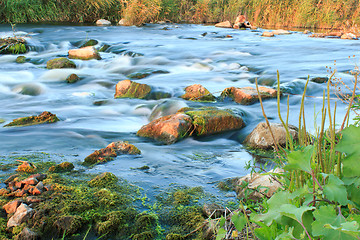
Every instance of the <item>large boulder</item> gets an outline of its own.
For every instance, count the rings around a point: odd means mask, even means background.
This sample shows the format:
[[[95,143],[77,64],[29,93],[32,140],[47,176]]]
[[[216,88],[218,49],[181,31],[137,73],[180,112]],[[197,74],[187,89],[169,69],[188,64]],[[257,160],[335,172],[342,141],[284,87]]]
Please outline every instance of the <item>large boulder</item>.
[[[183,98],[183,99],[193,101],[214,101],[215,99],[215,98],[206,88],[199,84],[195,84],[185,88],[185,94],[180,97]]]
[[[269,171],[268,173],[263,175],[258,173],[251,173],[239,179],[237,185],[236,190],[238,198],[242,199],[246,197],[253,200],[259,200],[265,196],[269,198],[280,188],[281,188],[281,184],[276,180],[278,179],[276,175],[283,173],[282,169],[277,168],[277,169]]]
[[[76,67],[75,63],[68,59],[64,57],[59,57],[61,58],[56,58],[48,61],[47,64],[47,68],[50,69],[70,68],[76,68]]]
[[[171,144],[176,142],[185,137],[189,136],[193,128],[192,120],[190,116],[182,113],[178,113],[159,118],[154,120],[148,124],[142,127],[137,133],[138,136],[152,138],[158,141],[162,142],[166,144]]]
[[[85,47],[81,47],[83,48],[69,50],[68,53],[70,59],[79,59],[83,60],[98,59],[98,60],[101,59],[101,58],[97,50],[92,46],[89,46]]]
[[[238,15],[233,26],[233,28],[237,29],[246,28],[251,28],[251,25],[247,19],[245,15]]]
[[[222,94],[221,92],[221,97],[224,98],[228,97],[230,98],[237,103],[244,105],[249,105],[259,101],[259,97],[256,89],[252,87],[247,87],[239,88],[231,87],[223,90]],[[276,98],[277,96],[277,90],[261,86],[259,88],[260,95],[262,99],[262,100],[270,98]]]
[[[222,22],[215,24],[215,27],[226,28],[232,28],[232,23],[231,25],[230,21],[224,21],[226,22]]]
[[[272,148],[277,144],[281,146],[285,146],[287,142],[286,131],[283,125],[278,123],[270,123],[271,130],[274,136],[274,139],[272,136],[268,126],[266,122],[263,122],[258,124],[254,130],[245,138],[244,143],[246,145],[253,148],[266,150]],[[298,138],[298,130],[294,125],[288,125],[288,131],[295,142]],[[274,141],[275,138],[275,142]]]
[[[201,136],[215,134],[224,132],[244,128],[245,124],[242,118],[236,114],[235,114],[230,110],[222,110],[222,109],[207,107],[209,108],[191,109],[192,108],[183,110],[185,114],[189,115],[192,119],[192,123],[194,126],[194,130],[192,134],[196,136]]]
[[[118,23],[119,25],[124,26],[129,26],[132,24],[130,24],[128,20],[127,22],[127,20],[123,18],[124,19],[121,19]]]
[[[141,152],[138,148],[133,145],[123,141],[119,141],[117,142],[113,142],[106,147],[99,150],[97,150],[88,156],[84,159],[84,164],[87,165],[91,165],[111,160],[119,155],[124,154],[137,155],[141,154]]]
[[[59,121],[59,120],[56,115],[46,111],[44,111],[44,112],[37,116],[24,117],[15,119],[11,122],[8,124],[4,125],[4,127],[23,126],[27,126],[40,124],[47,123],[53,123]]]
[[[96,25],[101,26],[107,26],[111,25],[111,22],[105,19],[100,19],[96,21]]]
[[[178,111],[178,113],[156,119],[141,128],[137,133],[138,136],[152,138],[158,141],[160,141],[166,144],[171,144],[186,137],[193,136],[201,136],[208,135],[239,129],[245,126],[245,125],[241,117],[233,113],[229,110],[223,110],[215,108],[201,108],[199,109],[185,108]]]

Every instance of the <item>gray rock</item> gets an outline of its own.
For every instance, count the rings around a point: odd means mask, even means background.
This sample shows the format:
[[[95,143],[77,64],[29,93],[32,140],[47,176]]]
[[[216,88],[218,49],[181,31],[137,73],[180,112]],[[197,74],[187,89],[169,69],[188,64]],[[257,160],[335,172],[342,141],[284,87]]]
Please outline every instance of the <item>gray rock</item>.
[[[17,209],[15,213],[9,220],[7,224],[7,228],[18,226],[24,222],[31,218],[35,211],[27,205],[23,203],[21,203],[19,207]]]

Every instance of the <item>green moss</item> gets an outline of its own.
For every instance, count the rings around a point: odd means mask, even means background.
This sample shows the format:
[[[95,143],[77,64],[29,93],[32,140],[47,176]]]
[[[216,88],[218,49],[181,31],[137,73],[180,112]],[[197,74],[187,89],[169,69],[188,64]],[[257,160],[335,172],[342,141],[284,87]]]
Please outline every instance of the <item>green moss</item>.
[[[80,47],[94,46],[99,43],[98,42],[98,41],[94,39],[91,39],[89,40],[79,47],[82,48]]]
[[[194,133],[198,136],[207,135],[232,130],[239,129],[245,126],[244,122],[243,122],[242,118],[236,115],[229,110],[223,110],[215,108],[201,108],[193,110],[189,109],[182,109],[183,112],[188,115],[192,118],[195,129]]]
[[[75,74],[72,74],[70,75],[66,78],[66,82],[69,83],[75,83],[81,79]]]
[[[154,238],[153,233],[151,231],[147,231],[139,234],[135,234],[132,239],[135,240],[153,240]]]
[[[68,162],[63,162],[57,165],[53,166],[52,165],[49,169],[49,172],[58,172],[56,173],[63,172],[68,172],[74,169],[74,165],[72,163]]]
[[[179,234],[170,233],[170,235],[169,233],[166,237],[166,240],[183,240],[187,239],[183,236]]]
[[[104,52],[111,47],[109,46],[111,45],[105,44],[103,46],[102,45],[98,51],[100,52]]]
[[[48,61],[47,64],[47,68],[50,69],[70,68],[76,68],[76,66],[74,62],[64,57],[60,57],[62,58],[56,58]]]
[[[116,93],[115,96],[115,98],[135,98],[144,99],[148,97],[152,89],[149,85],[145,84],[140,84],[135,82],[131,82],[131,84],[128,90],[124,94],[120,95]]]
[[[25,63],[26,61],[26,57],[24,56],[18,56],[15,61],[17,62],[15,63]]]
[[[112,173],[108,172],[106,172],[99,175],[94,178],[89,182],[89,186],[96,187],[101,187],[101,188],[105,187],[105,188],[115,184],[118,182],[118,178]]]
[[[46,111],[37,116],[24,117],[20,118],[14,120],[8,124],[4,125],[4,127],[12,127],[16,126],[18,127],[23,126],[27,126],[40,124],[47,123],[53,123],[59,121],[59,120],[56,115]]]

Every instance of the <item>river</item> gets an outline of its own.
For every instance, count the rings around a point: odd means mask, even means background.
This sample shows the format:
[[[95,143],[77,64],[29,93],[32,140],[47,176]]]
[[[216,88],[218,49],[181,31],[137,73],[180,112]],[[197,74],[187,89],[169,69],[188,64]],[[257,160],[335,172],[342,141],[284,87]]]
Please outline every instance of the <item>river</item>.
[[[228,178],[242,176],[250,172],[243,167],[254,158],[244,149],[241,142],[263,118],[259,103],[243,106],[233,102],[199,103],[185,101],[179,98],[185,87],[196,83],[201,84],[218,97],[225,87],[237,87],[254,86],[254,79],[271,86],[276,80],[276,70],[280,72],[281,85],[290,95],[290,112],[289,123],[298,125],[298,114],[303,90],[307,77],[329,77],[326,66],[333,68],[336,60],[337,75],[348,85],[353,77],[346,72],[355,68],[357,59],[348,57],[354,55],[360,44],[358,41],[348,40],[311,38],[300,32],[268,38],[261,37],[261,31],[225,29],[202,25],[172,24],[164,25],[150,24],[140,27],[111,26],[107,27],[60,25],[16,25],[16,34],[26,34],[33,50],[24,55],[31,61],[23,64],[15,63],[16,55],[0,55],[0,118],[6,121],[0,125],[1,156],[7,156],[45,152],[59,157],[58,161],[71,161],[79,168],[85,169],[80,164],[86,156],[114,141],[127,140],[142,151],[141,157],[121,156],[112,161],[85,170],[91,173],[109,171],[148,190],[168,187],[174,184],[203,187],[213,193],[217,193],[216,182]],[[216,106],[231,109],[242,114],[247,126],[241,130],[200,138],[189,138],[172,145],[162,145],[151,140],[137,137],[135,132],[148,122],[152,107],[164,101],[173,101],[179,106]],[[151,85],[172,94],[171,100],[114,99],[115,84],[129,74],[147,69],[168,71],[163,74],[155,74],[137,81]],[[46,62],[52,58],[63,56],[79,42],[88,39],[99,40],[99,45],[108,44],[112,47],[101,53],[102,60],[75,61],[77,69],[46,70]],[[314,132],[316,122],[320,122],[320,116],[314,117],[322,108],[322,93],[327,85],[310,82],[305,103],[307,126]],[[12,128],[2,128],[5,124],[16,118],[39,114],[45,110],[58,115],[61,121],[54,124]],[[276,99],[264,101],[265,110],[271,121],[278,122]],[[338,102],[337,123],[341,124],[346,108],[332,93],[332,103]],[[0,25],[0,37],[13,35],[10,25]],[[68,84],[65,80],[70,73],[75,73],[82,79],[74,84]],[[28,95],[21,93],[24,87],[35,89],[35,94]],[[282,112],[285,117],[287,103],[285,96],[281,101]],[[147,171],[135,169],[145,165],[151,168]],[[104,104],[93,104],[100,101]]]

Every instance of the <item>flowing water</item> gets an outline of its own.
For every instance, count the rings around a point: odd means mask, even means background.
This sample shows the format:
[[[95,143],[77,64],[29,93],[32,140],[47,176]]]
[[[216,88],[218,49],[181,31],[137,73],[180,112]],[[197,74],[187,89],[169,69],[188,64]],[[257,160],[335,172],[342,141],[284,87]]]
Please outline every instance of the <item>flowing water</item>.
[[[226,178],[242,176],[248,173],[243,167],[253,158],[241,145],[242,141],[263,118],[259,103],[243,106],[232,102],[198,103],[182,100],[183,89],[192,84],[201,84],[218,97],[224,88],[233,86],[237,87],[254,86],[254,79],[258,78],[259,82],[272,86],[276,79],[276,70],[280,71],[281,85],[290,95],[290,110],[289,123],[298,125],[298,114],[303,90],[307,77],[320,77],[329,76],[326,66],[334,68],[335,59],[339,77],[349,85],[352,77],[347,71],[354,69],[357,60],[347,58],[353,56],[360,45],[358,41],[334,39],[314,39],[299,32],[268,38],[261,37],[261,31],[222,29],[210,25],[147,25],[142,27],[45,25],[18,25],[16,34],[26,34],[33,50],[24,55],[31,61],[20,65],[15,62],[16,55],[0,55],[0,119],[6,120],[0,126],[1,155],[24,154],[43,152],[61,156],[66,160],[76,163],[77,168],[86,156],[114,141],[127,140],[143,151],[140,157],[120,156],[113,161],[85,170],[91,173],[109,171],[149,190],[167,187],[172,184],[201,186],[212,192],[216,192],[215,183]],[[241,130],[200,138],[189,138],[172,145],[162,145],[151,140],[137,137],[136,131],[149,122],[149,117],[156,104],[171,106],[175,109],[185,106],[215,106],[231,109],[242,114],[247,126]],[[171,94],[172,98],[160,100],[114,99],[115,84],[129,74],[147,70],[161,70],[169,73],[153,74],[136,82],[148,84]],[[67,51],[87,39],[98,39],[99,45],[108,44],[112,47],[101,53],[102,60],[75,61],[77,69],[46,70],[46,62],[53,58],[67,55]],[[306,101],[307,127],[315,129],[314,117],[322,108],[322,93],[327,85],[309,82],[308,89]],[[16,118],[39,114],[44,111],[51,111],[62,120],[54,124],[12,128],[2,128],[5,124]],[[263,104],[270,120],[278,123],[276,100],[266,100]],[[65,83],[66,76],[75,72],[82,80],[74,84]],[[0,25],[0,37],[13,34],[9,25]],[[338,101],[338,124],[345,112],[345,105]],[[287,104],[285,96],[281,101],[282,112],[285,116]],[[151,168],[147,171],[136,170],[145,165]]]

